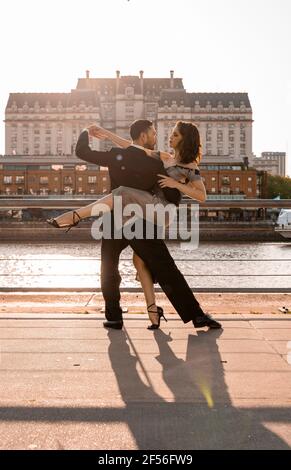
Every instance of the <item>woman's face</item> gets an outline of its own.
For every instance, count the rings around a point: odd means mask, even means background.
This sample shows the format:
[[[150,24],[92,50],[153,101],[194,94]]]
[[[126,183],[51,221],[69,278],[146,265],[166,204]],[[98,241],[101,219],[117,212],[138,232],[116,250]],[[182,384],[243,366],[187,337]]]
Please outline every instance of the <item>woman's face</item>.
[[[170,147],[174,149],[175,150],[178,146],[179,144],[182,140],[182,136],[180,132],[179,131],[177,126],[175,126],[172,131],[169,139],[169,143]]]

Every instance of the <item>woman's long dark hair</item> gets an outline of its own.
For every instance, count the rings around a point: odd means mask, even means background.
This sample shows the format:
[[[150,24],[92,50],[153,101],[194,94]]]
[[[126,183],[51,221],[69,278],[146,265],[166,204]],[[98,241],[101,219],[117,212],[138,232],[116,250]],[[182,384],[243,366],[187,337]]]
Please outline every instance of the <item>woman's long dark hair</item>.
[[[200,135],[197,127],[193,123],[189,122],[182,121],[178,121],[176,125],[179,131],[182,136],[182,139],[178,147],[180,158],[180,162],[186,164],[196,161],[198,163],[202,160],[202,149],[200,139]]]

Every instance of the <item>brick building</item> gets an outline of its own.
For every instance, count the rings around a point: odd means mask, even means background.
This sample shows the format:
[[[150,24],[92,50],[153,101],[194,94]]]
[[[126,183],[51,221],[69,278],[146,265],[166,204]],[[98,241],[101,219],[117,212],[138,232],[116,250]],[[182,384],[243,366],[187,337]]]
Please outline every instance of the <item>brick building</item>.
[[[28,194],[33,195],[55,195],[74,194],[78,195],[102,194],[109,190],[109,176],[107,170],[101,170],[98,166],[89,164],[76,159],[66,159],[65,161],[59,158],[52,157],[46,158],[30,158],[28,162],[24,157],[7,157],[4,159],[0,159],[0,195],[6,195]]]

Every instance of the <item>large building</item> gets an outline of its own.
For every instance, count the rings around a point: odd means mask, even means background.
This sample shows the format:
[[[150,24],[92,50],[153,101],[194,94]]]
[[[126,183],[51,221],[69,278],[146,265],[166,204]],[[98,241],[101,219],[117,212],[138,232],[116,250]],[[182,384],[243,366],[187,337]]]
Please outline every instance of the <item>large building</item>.
[[[270,174],[274,176],[279,176],[286,177],[286,152],[262,152],[260,157],[253,158],[253,167],[261,171],[265,171]]]
[[[182,78],[175,78],[172,70],[168,78],[145,78],[142,70],[138,76],[121,76],[118,70],[115,78],[91,78],[87,70],[85,78],[79,78],[76,89],[68,93],[11,93],[6,108],[5,117],[6,139],[5,154],[10,155],[50,155],[69,156],[73,155],[77,138],[81,130],[92,121],[125,137],[129,137],[128,130],[131,121],[140,118],[147,118],[154,122],[158,131],[158,148],[168,150],[169,133],[175,122],[180,119],[196,123],[201,135],[205,160],[230,161],[240,162],[247,158],[252,163],[252,110],[247,93],[189,93],[185,90]],[[111,142],[96,142],[94,148],[108,148]]]
[[[109,187],[109,181],[104,171],[98,167],[81,163],[73,154],[78,136],[84,127],[93,122],[113,131],[124,137],[129,137],[129,126],[134,119],[144,118],[152,120],[158,130],[158,149],[170,150],[168,144],[171,129],[178,120],[192,121],[198,126],[202,140],[203,156],[201,170],[208,194],[214,197],[235,198],[253,198],[263,194],[255,170],[247,168],[253,162],[252,145],[252,110],[247,93],[189,93],[185,90],[182,78],[175,78],[172,70],[168,78],[145,78],[142,70],[138,76],[121,76],[117,70],[115,78],[91,78],[87,70],[85,78],[79,78],[76,89],[68,93],[10,93],[5,114],[6,142],[6,155],[0,159],[0,194],[101,194]],[[106,149],[111,147],[111,142],[93,139],[90,144],[97,149]]]
[[[99,100],[97,100],[96,93],[92,92],[79,92],[73,89],[70,93],[12,93],[10,94],[5,114],[5,153],[8,155],[46,155],[73,156],[76,142],[81,129],[91,122],[100,122]]]

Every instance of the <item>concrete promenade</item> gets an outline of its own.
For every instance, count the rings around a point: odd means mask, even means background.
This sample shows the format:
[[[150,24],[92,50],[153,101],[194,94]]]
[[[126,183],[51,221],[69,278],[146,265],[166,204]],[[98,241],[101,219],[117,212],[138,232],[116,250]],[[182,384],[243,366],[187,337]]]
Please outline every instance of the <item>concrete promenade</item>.
[[[202,294],[196,295],[203,307],[223,323],[223,331],[195,330],[191,324],[184,325],[162,294],[158,294],[159,304],[165,307],[169,321],[161,323],[161,330],[154,332],[146,330],[148,323],[141,294],[123,294],[123,303],[130,311],[125,316],[125,328],[121,331],[108,331],[103,328],[102,299],[100,294],[52,294],[0,294],[0,449],[164,449],[289,449],[291,444],[291,366],[288,362],[288,351],[291,355],[291,314],[279,314],[278,307],[290,304],[291,294],[280,295]]]

